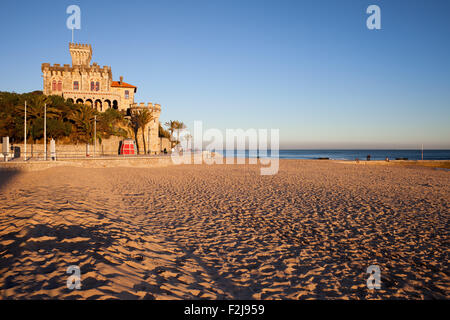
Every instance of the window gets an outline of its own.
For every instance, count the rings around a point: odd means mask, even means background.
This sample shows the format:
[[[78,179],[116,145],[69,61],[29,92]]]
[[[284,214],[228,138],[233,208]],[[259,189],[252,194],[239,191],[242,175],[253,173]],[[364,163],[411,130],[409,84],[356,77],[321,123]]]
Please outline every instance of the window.
[[[125,90],[125,99],[129,99],[129,91],[127,90]]]
[[[56,91],[57,89],[57,85],[55,80],[53,80],[52,85],[52,91]]]
[[[96,83],[95,91],[99,91],[100,89],[100,84],[101,83],[97,82]]]
[[[95,82],[92,81],[91,84],[91,91],[94,91],[95,89]]]
[[[74,91],[78,91],[79,89],[79,82],[78,81],[74,81],[73,85],[73,89]]]
[[[58,89],[56,90],[61,91],[62,91],[62,81],[58,81]]]

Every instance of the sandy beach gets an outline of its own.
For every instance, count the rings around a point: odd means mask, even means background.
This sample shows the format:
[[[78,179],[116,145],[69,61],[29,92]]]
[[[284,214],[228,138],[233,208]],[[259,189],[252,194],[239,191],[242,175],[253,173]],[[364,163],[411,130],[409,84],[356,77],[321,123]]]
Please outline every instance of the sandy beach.
[[[2,171],[0,183],[0,299],[358,299],[450,299],[449,245],[450,172],[433,168],[347,164],[335,161],[281,160],[278,175],[260,176],[260,167],[253,165],[187,165],[147,168],[86,168],[61,166],[37,171]],[[66,287],[67,267],[75,264],[81,268],[81,290],[70,290]],[[379,265],[381,270],[381,290],[368,290],[366,269],[371,265]]]

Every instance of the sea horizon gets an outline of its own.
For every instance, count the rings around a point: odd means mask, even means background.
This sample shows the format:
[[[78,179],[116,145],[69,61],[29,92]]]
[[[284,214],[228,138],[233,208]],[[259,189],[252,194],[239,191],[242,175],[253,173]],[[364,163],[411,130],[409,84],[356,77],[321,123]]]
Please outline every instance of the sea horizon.
[[[370,155],[370,160],[384,160],[387,158],[390,160],[400,159],[407,160],[422,160],[422,150],[414,149],[280,149],[278,152],[278,158],[283,159],[320,159],[327,158],[331,160],[353,160],[357,159],[362,160],[366,160],[368,155]],[[450,149],[423,149],[423,160],[450,160]],[[228,150],[230,151],[234,151],[234,155],[237,157],[253,158],[259,156],[256,150],[247,149],[245,150]],[[259,157],[271,157],[272,154],[271,150],[267,150],[267,155],[260,153]],[[226,151],[218,152],[222,154],[228,152]]]

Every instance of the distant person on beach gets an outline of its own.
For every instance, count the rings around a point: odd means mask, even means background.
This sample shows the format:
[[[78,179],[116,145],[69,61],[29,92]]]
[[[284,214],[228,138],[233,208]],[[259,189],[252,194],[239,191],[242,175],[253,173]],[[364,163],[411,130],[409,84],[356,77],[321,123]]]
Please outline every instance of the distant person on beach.
[[[367,161],[370,161],[371,156],[369,155],[367,155]]]
[[[387,156],[385,159],[386,162],[389,162],[389,158]]]

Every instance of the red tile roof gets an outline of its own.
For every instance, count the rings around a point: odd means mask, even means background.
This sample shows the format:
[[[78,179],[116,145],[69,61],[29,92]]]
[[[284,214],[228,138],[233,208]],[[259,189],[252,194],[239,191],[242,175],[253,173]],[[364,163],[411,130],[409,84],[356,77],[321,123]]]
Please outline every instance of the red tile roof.
[[[118,81],[112,81],[111,87],[115,87],[128,88],[134,88],[136,91],[137,87],[127,83]]]

